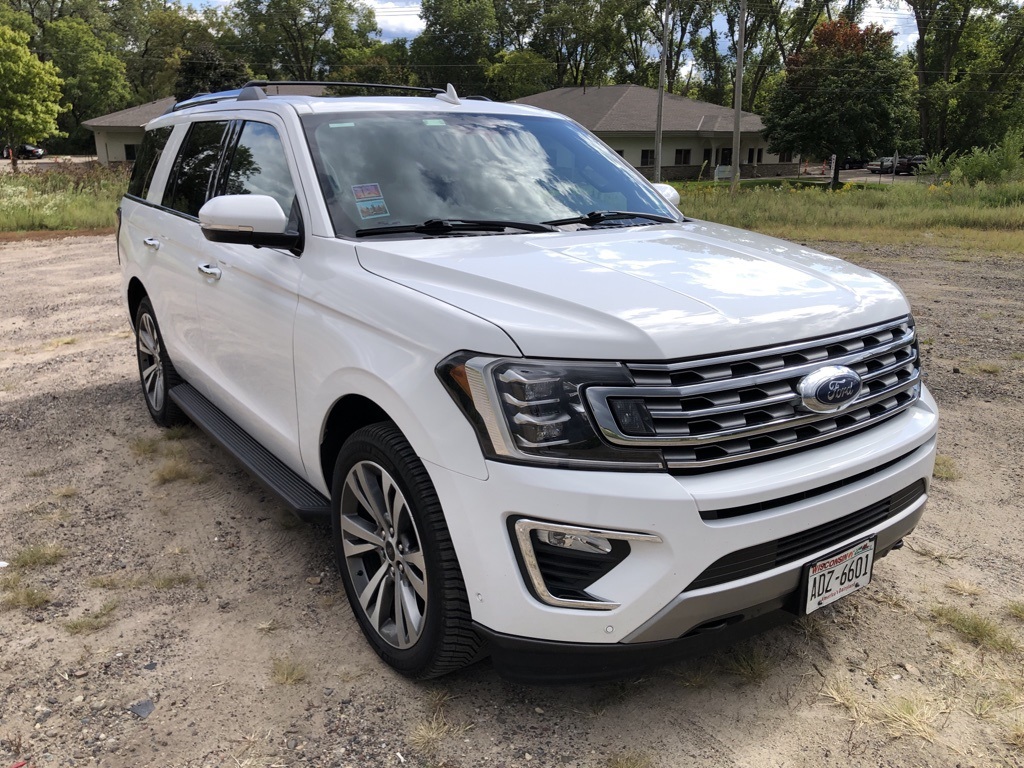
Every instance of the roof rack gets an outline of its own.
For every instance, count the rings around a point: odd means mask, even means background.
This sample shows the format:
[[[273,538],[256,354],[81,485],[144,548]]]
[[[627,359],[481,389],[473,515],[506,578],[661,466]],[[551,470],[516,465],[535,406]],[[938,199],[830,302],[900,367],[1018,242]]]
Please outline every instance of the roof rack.
[[[236,89],[234,90],[224,91],[213,93],[202,93],[172,105],[168,108],[167,113],[204,104],[208,104],[228,100],[237,100],[242,94],[242,89]]]
[[[450,92],[443,89],[431,87],[338,81],[294,80],[253,80],[244,84],[241,88],[213,93],[202,93],[172,105],[165,113],[170,113],[196,106],[230,100],[244,101],[266,99],[267,95],[263,89],[268,86],[319,86],[324,88],[343,87],[399,91],[427,94],[432,96],[445,95],[457,101],[459,97],[455,95],[453,88]],[[469,96],[464,99],[490,101],[486,96]]]
[[[353,87],[370,89],[406,91],[423,93],[434,95],[445,92],[443,89],[428,87],[371,83],[336,81],[292,80],[273,81],[269,80],[254,80],[246,83],[242,87],[243,89],[251,87],[282,86],[321,86],[326,88],[335,87]]]

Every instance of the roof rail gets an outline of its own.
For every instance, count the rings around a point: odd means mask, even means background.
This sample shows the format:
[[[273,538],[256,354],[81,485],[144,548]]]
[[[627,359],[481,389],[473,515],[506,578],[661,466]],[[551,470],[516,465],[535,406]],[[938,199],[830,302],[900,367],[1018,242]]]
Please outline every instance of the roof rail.
[[[238,99],[242,92],[241,88],[234,90],[224,91],[213,93],[208,93],[198,94],[190,98],[174,104],[166,111],[169,113],[204,104],[215,103],[221,101]]]
[[[416,92],[434,95],[445,92],[443,89],[417,86],[354,82],[306,80],[282,80],[278,81],[264,80],[253,80],[244,84],[241,88],[275,86],[321,86],[326,88],[335,87],[355,87],[359,88]]]

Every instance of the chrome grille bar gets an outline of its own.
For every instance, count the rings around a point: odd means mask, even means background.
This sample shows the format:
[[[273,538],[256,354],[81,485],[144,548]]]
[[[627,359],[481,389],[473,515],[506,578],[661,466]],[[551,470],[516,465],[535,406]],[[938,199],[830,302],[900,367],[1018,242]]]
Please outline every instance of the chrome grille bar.
[[[903,411],[920,397],[920,368],[913,320],[907,316],[881,325],[784,346],[666,364],[627,363],[638,383],[633,386],[590,387],[585,390],[586,402],[604,438],[617,446],[662,449],[668,468],[711,467],[792,450],[866,429]],[[802,378],[826,366],[848,366],[860,375],[863,389],[849,406],[835,413],[808,412],[796,388]],[[620,428],[615,413],[624,407],[640,407],[645,414],[646,426],[634,421],[629,435]]]

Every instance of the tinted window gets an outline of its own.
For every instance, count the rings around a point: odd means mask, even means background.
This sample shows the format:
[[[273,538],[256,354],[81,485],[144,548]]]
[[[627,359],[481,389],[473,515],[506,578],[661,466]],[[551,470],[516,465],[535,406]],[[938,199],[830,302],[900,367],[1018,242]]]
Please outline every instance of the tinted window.
[[[284,147],[277,131],[273,126],[255,122],[246,122],[231,159],[224,194],[255,194],[272,196],[287,214],[291,209],[295,198],[295,190],[285,157]]]
[[[163,205],[197,218],[199,209],[207,199],[220,154],[220,146],[227,122],[197,122],[192,125],[175,161],[175,170],[163,198]]]
[[[164,127],[145,132],[142,143],[137,152],[127,192],[132,196],[143,198],[147,196],[154,173],[167,141],[172,131],[172,127]],[[134,151],[134,145],[130,145]]]

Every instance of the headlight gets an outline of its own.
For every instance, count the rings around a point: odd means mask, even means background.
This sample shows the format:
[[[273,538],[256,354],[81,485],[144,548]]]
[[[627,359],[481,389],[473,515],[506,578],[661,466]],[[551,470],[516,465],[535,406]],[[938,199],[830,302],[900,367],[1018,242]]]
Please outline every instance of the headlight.
[[[589,386],[631,386],[634,382],[625,367],[618,363],[555,361],[488,357],[462,351],[443,361],[436,367],[440,379],[474,427],[484,453],[491,458],[513,462],[551,464],[569,467],[604,469],[663,469],[661,452],[631,448],[618,448],[602,440],[586,409],[583,391]]]

